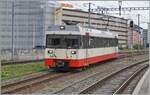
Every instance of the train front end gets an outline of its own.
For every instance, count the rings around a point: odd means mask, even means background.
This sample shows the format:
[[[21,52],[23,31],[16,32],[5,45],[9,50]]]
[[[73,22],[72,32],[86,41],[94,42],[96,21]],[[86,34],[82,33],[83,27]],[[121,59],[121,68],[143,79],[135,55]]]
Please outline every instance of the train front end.
[[[73,28],[67,30],[65,26],[65,28],[63,31],[61,26],[60,29],[57,27],[59,29],[54,30],[56,31],[48,31],[46,34],[46,41],[45,58],[45,65],[49,68],[62,69],[66,69],[79,67],[78,60],[77,61],[78,57],[78,51],[80,44],[79,46],[80,37],[78,35],[70,34],[70,33]]]

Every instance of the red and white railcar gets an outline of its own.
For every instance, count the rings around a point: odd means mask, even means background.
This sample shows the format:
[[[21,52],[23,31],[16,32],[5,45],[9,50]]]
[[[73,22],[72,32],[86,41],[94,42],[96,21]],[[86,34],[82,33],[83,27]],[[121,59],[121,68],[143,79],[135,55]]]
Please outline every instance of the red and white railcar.
[[[51,26],[46,32],[46,40],[45,59],[45,65],[49,67],[50,68],[81,68],[89,65],[98,62],[118,57],[118,35],[114,33],[104,30],[89,29],[84,27],[74,26]]]

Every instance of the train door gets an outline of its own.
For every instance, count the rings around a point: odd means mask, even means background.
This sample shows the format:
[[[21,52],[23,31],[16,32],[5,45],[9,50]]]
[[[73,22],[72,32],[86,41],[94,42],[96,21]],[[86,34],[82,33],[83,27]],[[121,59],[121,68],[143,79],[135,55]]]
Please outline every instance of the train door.
[[[85,47],[85,63],[84,61],[85,65],[83,66],[87,66],[88,64],[88,60],[89,54],[88,56],[89,49],[88,51],[89,47],[89,42],[90,44],[89,39],[90,38],[89,33],[86,33],[85,40],[85,44],[86,42]]]

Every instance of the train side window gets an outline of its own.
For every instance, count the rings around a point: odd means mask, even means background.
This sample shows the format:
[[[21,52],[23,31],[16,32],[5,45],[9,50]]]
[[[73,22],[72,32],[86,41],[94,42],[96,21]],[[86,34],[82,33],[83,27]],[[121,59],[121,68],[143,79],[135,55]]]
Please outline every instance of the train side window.
[[[107,47],[110,47],[110,40],[111,39],[107,38]]]
[[[94,48],[95,48],[99,47],[96,45],[98,44],[97,41],[97,37],[94,37]]]
[[[111,47],[111,39],[109,37],[107,40],[107,47]]]
[[[115,46],[119,45],[118,44],[118,40],[119,39],[115,38]]]
[[[81,35],[79,38],[79,48],[83,48],[83,40],[81,39],[83,39]]]
[[[102,41],[100,40],[102,39],[97,37],[96,40],[97,38],[97,42],[96,43],[98,48],[101,47],[102,44],[101,43]]]
[[[95,37],[95,47],[98,48],[100,47],[101,43],[100,42],[100,38],[99,37]]]
[[[112,43],[111,41],[112,44],[111,45],[112,47],[115,46],[115,40],[116,39],[112,38]]]
[[[104,38],[102,38],[100,39],[101,47],[105,47],[105,43],[104,40],[105,42]]]
[[[107,41],[105,37],[104,40],[104,47],[107,47]]]
[[[94,48],[95,46],[94,41],[94,37],[93,37],[89,39],[89,44],[90,48]]]
[[[114,43],[113,44],[114,39],[110,38],[109,39],[109,47],[112,47]]]
[[[115,39],[112,39],[112,46],[115,46]]]
[[[117,46],[116,39],[116,38],[113,40],[114,44],[113,46]]]
[[[110,45],[109,46],[110,42],[108,37],[106,40],[107,40],[107,46],[105,47],[109,47]]]
[[[81,48],[87,48],[88,43],[87,38],[88,37],[84,36],[82,38],[83,47]]]
[[[111,40],[111,47],[115,46],[115,39],[113,37]]]
[[[95,41],[96,39],[95,44],[97,48],[100,47],[100,42],[98,41],[100,41],[98,37],[95,37]]]

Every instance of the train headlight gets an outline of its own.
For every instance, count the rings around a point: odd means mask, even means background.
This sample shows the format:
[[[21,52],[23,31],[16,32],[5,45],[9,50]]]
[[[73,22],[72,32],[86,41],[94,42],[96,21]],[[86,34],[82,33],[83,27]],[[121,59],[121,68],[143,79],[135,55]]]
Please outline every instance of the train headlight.
[[[71,51],[71,54],[76,54],[76,51]]]
[[[52,50],[48,50],[49,55],[50,54],[53,54],[53,51]]]
[[[60,30],[65,30],[65,26],[60,26]]]

